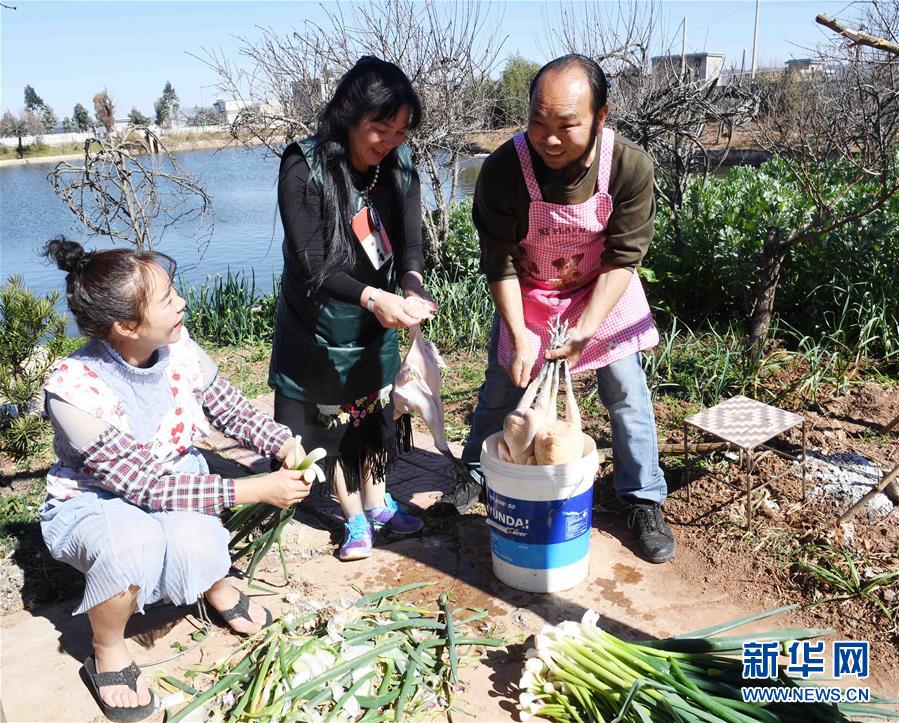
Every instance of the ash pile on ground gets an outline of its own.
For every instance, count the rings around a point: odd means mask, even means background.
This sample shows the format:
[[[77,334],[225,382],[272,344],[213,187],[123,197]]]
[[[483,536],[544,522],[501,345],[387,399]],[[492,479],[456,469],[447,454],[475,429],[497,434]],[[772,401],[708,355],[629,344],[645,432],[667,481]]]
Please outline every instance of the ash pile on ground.
[[[874,463],[866,458],[851,452],[842,452],[826,455],[811,451],[808,454],[808,470],[810,483],[809,494],[820,506],[830,510],[836,515],[840,515],[852,506],[881,481],[882,475],[880,468]],[[886,494],[880,493],[872,498],[858,514],[867,516],[868,520],[875,521],[883,519],[893,511],[894,503]]]

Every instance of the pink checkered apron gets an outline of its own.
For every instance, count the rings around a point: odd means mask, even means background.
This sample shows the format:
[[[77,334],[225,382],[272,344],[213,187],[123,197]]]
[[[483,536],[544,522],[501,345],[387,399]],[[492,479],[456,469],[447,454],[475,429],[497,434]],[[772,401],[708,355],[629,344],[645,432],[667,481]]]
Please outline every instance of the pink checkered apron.
[[[600,271],[605,239],[605,228],[614,205],[608,191],[615,132],[606,127],[602,133],[596,194],[581,204],[563,205],[544,202],[536,179],[524,134],[515,135],[514,141],[530,197],[528,234],[517,246],[514,259],[521,287],[525,327],[538,359],[532,371],[532,377],[537,375],[550,342],[549,324],[559,317],[573,328],[586,307]],[[626,291],[586,346],[573,372],[599,368],[658,343],[659,338],[639,277],[635,271]],[[501,364],[508,367],[513,353],[511,337],[505,324],[501,321],[497,355]]]

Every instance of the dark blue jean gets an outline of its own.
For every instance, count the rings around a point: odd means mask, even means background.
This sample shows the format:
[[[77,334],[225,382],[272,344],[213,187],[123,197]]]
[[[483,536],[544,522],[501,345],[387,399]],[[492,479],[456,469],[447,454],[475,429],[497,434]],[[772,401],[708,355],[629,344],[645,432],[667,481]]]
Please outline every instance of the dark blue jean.
[[[630,501],[663,503],[667,494],[667,486],[658,462],[658,447],[656,427],[651,397],[642,367],[642,355],[638,352],[595,371],[599,397],[608,410],[611,424],[614,461],[613,485],[617,496]],[[515,386],[506,370],[498,363],[497,350],[499,319],[495,315],[488,348],[488,363],[484,382],[481,386],[469,436],[462,453],[462,460],[480,480],[479,462],[482,442],[492,434],[501,430],[505,417],[518,403],[525,390]]]

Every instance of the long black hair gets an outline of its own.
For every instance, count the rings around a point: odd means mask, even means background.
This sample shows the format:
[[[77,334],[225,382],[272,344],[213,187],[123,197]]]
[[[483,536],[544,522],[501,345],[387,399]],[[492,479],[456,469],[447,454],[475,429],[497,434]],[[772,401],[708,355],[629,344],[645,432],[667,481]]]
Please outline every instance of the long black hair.
[[[340,80],[333,96],[320,115],[315,135],[317,156],[322,170],[323,204],[323,226],[326,249],[325,261],[314,281],[318,288],[330,274],[355,262],[355,242],[350,222],[355,209],[351,208],[352,190],[351,167],[348,133],[350,128],[367,118],[374,121],[385,121],[393,118],[406,106],[410,108],[409,130],[416,128],[421,120],[421,108],[419,99],[408,78],[398,66],[372,56],[363,56]],[[397,192],[401,188],[395,148],[381,162],[381,177],[392,181]]]

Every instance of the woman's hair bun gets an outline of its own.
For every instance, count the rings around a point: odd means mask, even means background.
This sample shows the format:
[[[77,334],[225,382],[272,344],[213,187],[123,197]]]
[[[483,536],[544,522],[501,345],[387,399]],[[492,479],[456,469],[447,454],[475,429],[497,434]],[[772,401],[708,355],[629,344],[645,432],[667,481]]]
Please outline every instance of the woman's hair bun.
[[[59,269],[68,272],[78,269],[86,253],[84,248],[80,243],[66,239],[61,235],[47,242],[44,251],[45,256],[56,263]]]

